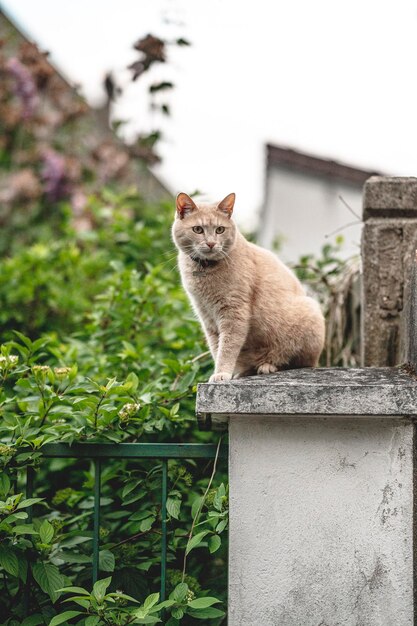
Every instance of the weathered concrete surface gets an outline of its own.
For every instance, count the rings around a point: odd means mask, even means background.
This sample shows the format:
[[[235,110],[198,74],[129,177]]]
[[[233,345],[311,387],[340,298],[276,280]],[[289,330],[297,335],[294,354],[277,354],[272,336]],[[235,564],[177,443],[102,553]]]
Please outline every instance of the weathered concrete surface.
[[[386,177],[372,176],[366,183],[364,187],[363,204],[363,217],[364,221],[372,217],[415,217],[417,209],[417,178],[413,177]]]
[[[200,424],[203,429],[214,427],[228,421],[228,417],[235,414],[316,415],[398,416],[417,415],[417,377],[400,368],[319,368],[291,370],[280,372],[266,376],[256,376],[233,380],[225,383],[207,383],[198,385],[196,409]]]
[[[405,355],[407,363],[414,372],[417,372],[417,250],[413,262],[406,311],[404,326],[404,334],[406,345]]]
[[[232,419],[230,425],[230,511],[229,626],[410,626],[414,624],[413,607],[413,429],[411,422],[388,419],[313,418],[240,416]]]
[[[362,233],[363,291],[362,365],[379,367],[396,365],[404,360],[407,342],[403,316],[404,302],[408,299],[413,261],[417,244],[417,178],[385,178],[373,177],[364,186],[364,227]]]

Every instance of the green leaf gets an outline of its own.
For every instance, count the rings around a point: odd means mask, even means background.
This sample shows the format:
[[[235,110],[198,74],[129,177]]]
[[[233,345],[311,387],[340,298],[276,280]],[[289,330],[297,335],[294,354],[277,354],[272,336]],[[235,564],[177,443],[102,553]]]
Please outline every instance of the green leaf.
[[[8,496],[7,495],[10,489],[11,484],[8,476],[5,472],[1,472],[3,473],[0,473],[0,495],[4,496]]]
[[[66,563],[91,563],[91,557],[85,554],[67,551],[57,552],[56,556],[61,559]]]
[[[85,589],[80,587],[74,586],[69,586],[71,587],[66,587],[58,589],[57,591],[63,593],[70,593],[83,594],[87,596],[90,596],[89,592]]]
[[[126,379],[127,386],[128,385],[129,386],[129,390],[134,393],[136,392],[139,384],[139,380],[137,376],[134,372],[130,372]]]
[[[228,521],[226,520],[222,520],[217,524],[216,528],[216,532],[219,533],[224,532],[222,531],[226,528]]]
[[[38,613],[37,613],[23,620],[23,621],[20,626],[37,626],[42,625],[45,623],[43,617]]]
[[[92,615],[93,616],[89,616],[85,621],[85,626],[97,626],[100,622],[100,618],[101,617]]]
[[[188,591],[188,585],[185,583],[179,583],[175,588],[170,595],[170,599],[172,599],[179,603],[183,602],[184,601]]]
[[[69,620],[82,614],[82,613],[83,612],[70,610],[53,617],[49,624],[49,626],[57,626]]]
[[[214,535],[209,538],[208,543],[209,550],[211,554],[215,552],[220,548],[221,544],[221,539],[218,535]]]
[[[143,605],[146,610],[148,610],[158,603],[159,599],[159,593],[153,593],[146,598]]]
[[[221,483],[221,484],[217,490],[217,493],[220,498],[223,498],[226,494],[226,489],[224,483]]]
[[[206,535],[210,532],[209,530],[205,530],[192,537],[187,543],[186,552],[187,555],[196,547],[200,544]]]
[[[116,592],[106,594],[107,596],[108,597],[121,599],[125,599],[135,603],[136,604],[138,604],[140,602],[134,598],[133,597],[118,591]]]
[[[6,522],[6,523],[10,524],[12,523],[18,519],[26,519],[28,518],[28,514],[26,512],[22,511],[18,511],[14,513],[5,518],[2,523]]]
[[[44,592],[48,594],[52,601],[54,602],[59,598],[60,592],[59,590],[64,587],[64,579],[55,565],[45,562],[38,562],[31,565],[34,578]]]
[[[176,416],[178,413],[180,406],[180,404],[179,403],[175,403],[171,408],[170,413],[171,416]]]
[[[88,599],[84,596],[74,596],[63,601],[65,602],[69,602],[77,604],[83,608],[83,609],[88,610],[91,608],[91,601],[89,597]]]
[[[204,609],[190,609],[186,612],[191,616],[197,619],[212,619],[222,617],[226,614],[224,613],[225,612],[213,607],[211,607]]]
[[[111,577],[107,577],[109,578],[102,579],[98,581],[94,584],[92,594],[99,603],[103,601],[106,591],[111,581]]]
[[[146,491],[143,489],[136,489],[138,490],[133,490],[129,495],[124,497],[123,500],[123,504],[124,506],[135,502],[140,499],[141,499],[147,495]],[[119,513],[121,513],[120,510]]]
[[[50,338],[48,337],[41,337],[33,342],[32,347],[32,351],[34,352],[41,348],[45,346],[50,342]]]
[[[151,529],[153,524],[155,521],[155,517],[150,517],[145,519],[140,523],[139,528],[141,532],[146,532]]]
[[[182,393],[186,392],[193,382],[195,378],[196,375],[196,371],[192,370],[188,372],[181,378],[179,383],[177,387],[177,393]]]
[[[146,560],[136,565],[136,569],[145,571],[149,571],[150,567],[153,565],[153,561],[151,560]]]
[[[213,501],[214,508],[218,511],[221,512],[223,507],[223,499],[226,493],[224,484],[222,483],[216,491],[215,494]]]
[[[53,538],[54,534],[54,529],[52,525],[48,520],[44,520],[39,529],[39,535],[42,543],[45,544],[50,544]]]
[[[19,504],[16,508],[19,509],[26,508],[43,501],[43,498],[30,498],[22,501]]]
[[[197,598],[189,602],[188,605],[190,608],[197,609],[202,609],[207,608],[213,605],[213,604],[220,603],[221,601],[215,597],[211,597],[207,596],[208,597],[203,597]]]
[[[174,498],[168,497],[166,503],[167,510],[170,516],[178,520],[180,512],[181,502],[178,498]]]
[[[18,577],[19,573],[19,560],[15,552],[9,547],[0,545],[0,565],[5,571],[13,576]]]
[[[193,502],[191,510],[191,517],[194,519],[196,516],[197,512],[202,504],[203,500],[204,502],[204,497],[202,496],[197,496],[193,501]]]
[[[184,611],[183,608],[179,607],[174,607],[171,612],[172,617],[177,618],[175,619],[181,620],[184,615]]]
[[[133,513],[129,518],[130,521],[139,521],[150,517],[154,517],[152,511],[148,510],[141,510],[143,511],[138,511]]]
[[[21,524],[15,526],[12,531],[14,535],[21,535],[25,534],[36,535],[39,533],[33,528],[33,525],[29,524]]]
[[[142,481],[143,480],[138,479],[137,480],[131,481],[126,484],[123,489],[121,494],[122,500],[124,500],[126,496],[134,490]]]
[[[115,567],[115,558],[112,552],[108,550],[103,550],[99,552],[99,570],[106,572],[113,572]]]
[[[32,346],[32,341],[27,337],[23,334],[16,330],[13,330],[14,333],[29,350],[31,350]]]
[[[172,599],[168,599],[170,600],[166,600],[152,607],[152,610],[149,612],[153,612],[160,611],[165,608],[168,608],[172,606],[176,603],[176,600]]]

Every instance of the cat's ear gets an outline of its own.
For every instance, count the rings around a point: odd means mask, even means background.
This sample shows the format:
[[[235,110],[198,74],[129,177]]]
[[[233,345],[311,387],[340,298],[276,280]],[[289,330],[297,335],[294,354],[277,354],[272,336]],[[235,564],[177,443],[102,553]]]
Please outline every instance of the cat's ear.
[[[218,205],[217,209],[221,211],[226,214],[229,218],[231,218],[233,211],[236,196],[235,193],[230,193],[232,194],[227,195]]]
[[[197,207],[193,200],[185,193],[182,192],[177,195],[176,202],[176,207],[178,218],[182,219],[197,209]]]

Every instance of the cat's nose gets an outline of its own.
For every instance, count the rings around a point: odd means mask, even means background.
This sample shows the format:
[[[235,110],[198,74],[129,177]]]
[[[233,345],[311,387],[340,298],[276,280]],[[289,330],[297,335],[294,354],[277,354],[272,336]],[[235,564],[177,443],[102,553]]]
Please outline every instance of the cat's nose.
[[[211,249],[215,246],[215,242],[206,242],[208,247]]]

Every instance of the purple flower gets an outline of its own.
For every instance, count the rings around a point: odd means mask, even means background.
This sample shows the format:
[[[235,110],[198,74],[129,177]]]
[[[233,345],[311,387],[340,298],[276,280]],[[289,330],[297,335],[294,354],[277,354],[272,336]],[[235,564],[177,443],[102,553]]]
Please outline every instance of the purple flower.
[[[41,173],[44,183],[45,192],[49,200],[53,202],[67,197],[71,191],[69,182],[66,175],[65,158],[52,149],[46,149],[43,154],[43,165]]]
[[[28,119],[33,116],[38,102],[38,95],[35,82],[28,68],[20,62],[18,58],[14,57],[11,57],[6,64],[7,69],[15,80],[15,95],[22,100],[23,108],[23,115],[24,119]]]

